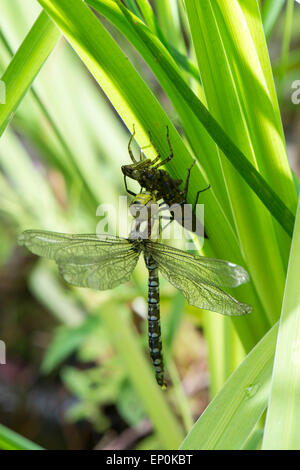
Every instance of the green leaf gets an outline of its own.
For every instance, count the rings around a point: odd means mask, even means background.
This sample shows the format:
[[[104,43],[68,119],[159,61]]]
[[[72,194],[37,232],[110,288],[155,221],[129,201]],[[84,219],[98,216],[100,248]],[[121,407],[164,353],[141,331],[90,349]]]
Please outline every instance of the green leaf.
[[[142,13],[146,23],[151,31],[156,35],[164,45],[173,57],[175,61],[196,80],[200,83],[200,77],[197,68],[193,63],[187,56],[186,50],[184,53],[181,52],[169,42],[168,42],[161,29],[155,16],[151,6],[148,0],[137,0],[138,5]],[[106,4],[105,0],[84,0],[89,4],[95,8],[96,10],[101,9],[106,6],[108,6],[108,9],[112,12],[111,4],[109,5]],[[157,4],[160,8],[162,2]],[[123,25],[123,29],[127,29],[125,25]],[[167,32],[171,29],[167,27]],[[168,15],[165,15],[165,18],[168,18]],[[132,9],[130,10],[134,13]],[[175,16],[177,18],[176,13]]]
[[[0,424],[0,449],[5,450],[43,450],[43,448],[15,432],[4,426]]]
[[[215,450],[226,449],[237,450],[243,447],[267,405],[278,327],[278,322],[252,350],[229,378],[221,390],[208,406],[185,439],[180,448],[184,450],[198,450],[202,449]]]
[[[0,135],[1,135],[13,116],[15,111],[26,92],[31,85],[44,63],[55,46],[60,36],[58,29],[43,11],[38,18],[12,60],[9,66],[3,75],[1,79],[5,84],[6,88],[6,104],[0,104]]]
[[[300,424],[299,420],[300,412],[300,370],[299,366],[300,360],[300,294],[299,283],[300,261],[300,198],[299,200],[294,233],[292,243],[287,277],[277,342],[272,381],[272,384],[266,423],[263,441],[263,449],[281,449],[283,450],[300,449]]]

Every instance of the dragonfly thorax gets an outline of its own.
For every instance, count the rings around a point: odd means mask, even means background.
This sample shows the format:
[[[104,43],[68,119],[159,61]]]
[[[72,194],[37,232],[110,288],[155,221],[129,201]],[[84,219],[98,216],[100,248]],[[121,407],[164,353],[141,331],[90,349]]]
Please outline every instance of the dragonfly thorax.
[[[155,197],[152,193],[148,192],[144,192],[136,195],[129,208],[131,213],[134,218],[132,229],[128,239],[143,240],[152,238],[155,225],[159,230],[159,206],[156,202]]]
[[[155,197],[152,193],[148,192],[144,192],[139,194],[135,196],[129,207],[130,212],[133,217],[138,220],[148,220],[154,217],[156,218],[159,207],[156,202]]]

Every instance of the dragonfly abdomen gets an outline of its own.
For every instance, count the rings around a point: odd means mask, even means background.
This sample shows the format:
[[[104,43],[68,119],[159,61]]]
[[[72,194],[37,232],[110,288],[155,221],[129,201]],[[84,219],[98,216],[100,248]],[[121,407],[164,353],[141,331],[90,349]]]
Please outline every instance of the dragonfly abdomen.
[[[162,346],[160,322],[159,292],[159,285],[158,268],[154,260],[151,255],[145,253],[144,256],[145,262],[149,273],[148,286],[148,324],[149,346],[150,354],[155,371],[155,375],[157,382],[160,386],[165,386],[164,375],[164,369],[162,351]]]

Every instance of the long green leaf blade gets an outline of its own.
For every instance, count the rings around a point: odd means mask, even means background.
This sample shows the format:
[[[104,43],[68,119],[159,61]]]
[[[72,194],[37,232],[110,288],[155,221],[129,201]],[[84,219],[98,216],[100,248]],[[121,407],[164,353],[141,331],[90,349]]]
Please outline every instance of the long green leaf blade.
[[[5,84],[6,90],[6,104],[0,104],[0,137],[12,118],[15,111],[26,92],[31,85],[44,63],[55,46],[60,36],[59,31],[54,24],[49,18],[45,12],[42,12],[38,18],[12,60],[9,66],[3,75],[1,79]]]
[[[278,327],[278,322],[272,328],[246,357],[241,364],[229,378],[221,390],[211,402],[181,445],[182,450],[198,450],[202,449],[213,450],[229,449],[234,450],[241,449],[246,441],[263,412],[267,404]]]
[[[5,450],[43,450],[41,447],[29,440],[13,431],[6,427],[0,424],[0,449]]]

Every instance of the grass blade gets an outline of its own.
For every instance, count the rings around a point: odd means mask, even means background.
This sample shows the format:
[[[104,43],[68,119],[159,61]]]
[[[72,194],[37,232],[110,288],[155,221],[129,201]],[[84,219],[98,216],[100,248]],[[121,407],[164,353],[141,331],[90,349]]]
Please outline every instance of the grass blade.
[[[31,441],[11,430],[4,426],[0,424],[0,449],[5,450],[43,450],[41,447]]]
[[[299,421],[300,411],[300,404],[299,400],[300,388],[300,370],[299,366],[300,356],[300,296],[299,283],[300,261],[300,202],[298,205],[295,228],[292,243],[288,271],[277,342],[270,398],[264,435],[263,444],[263,449],[283,449],[287,450],[295,449],[300,450],[300,425]]]
[[[221,390],[211,402],[194,426],[180,447],[183,450],[198,450],[202,449],[213,450],[229,449],[234,450],[241,449],[247,440],[266,407],[271,379],[274,354],[278,328],[278,322],[252,350],[229,378]]]

